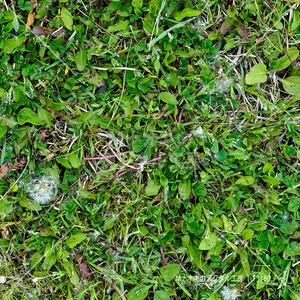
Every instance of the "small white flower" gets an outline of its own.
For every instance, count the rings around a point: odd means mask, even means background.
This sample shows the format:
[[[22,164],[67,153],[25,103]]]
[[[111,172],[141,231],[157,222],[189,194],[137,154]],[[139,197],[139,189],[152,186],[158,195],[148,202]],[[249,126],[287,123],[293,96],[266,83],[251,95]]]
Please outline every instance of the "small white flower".
[[[54,200],[57,193],[58,185],[57,181],[53,177],[43,176],[38,176],[40,177],[32,178],[28,184],[24,184],[25,188],[25,190],[28,194],[31,199],[40,204],[46,204]]]
[[[239,290],[236,288],[231,288],[227,286],[223,286],[222,291],[221,289],[221,293],[220,291],[223,300],[237,300],[240,296]]]

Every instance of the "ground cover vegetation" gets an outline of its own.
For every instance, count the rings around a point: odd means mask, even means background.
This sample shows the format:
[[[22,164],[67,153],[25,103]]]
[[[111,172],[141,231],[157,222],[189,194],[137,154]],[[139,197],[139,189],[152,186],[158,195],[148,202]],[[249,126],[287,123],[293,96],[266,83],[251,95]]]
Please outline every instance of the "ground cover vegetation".
[[[26,1],[2,0],[0,6],[0,152],[0,250],[0,299],[161,299],[300,299],[299,186],[300,132],[299,117],[300,83],[299,54],[300,32],[299,1],[259,0],[235,1],[198,0],[192,1],[169,0],[81,1],[52,0]]]

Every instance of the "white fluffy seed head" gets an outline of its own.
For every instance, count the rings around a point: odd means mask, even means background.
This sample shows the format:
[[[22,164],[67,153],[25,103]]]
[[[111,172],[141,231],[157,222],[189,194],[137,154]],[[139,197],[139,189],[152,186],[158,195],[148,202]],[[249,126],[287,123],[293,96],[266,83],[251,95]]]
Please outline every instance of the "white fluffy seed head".
[[[40,204],[47,204],[55,199],[55,197],[57,193],[58,187],[58,183],[55,178],[47,176],[41,176],[33,178],[32,178],[28,184],[25,184],[25,190],[30,198],[36,202]]]
[[[231,288],[227,286],[223,286],[222,290],[220,292],[223,300],[237,300],[240,296],[239,290],[236,288]]]

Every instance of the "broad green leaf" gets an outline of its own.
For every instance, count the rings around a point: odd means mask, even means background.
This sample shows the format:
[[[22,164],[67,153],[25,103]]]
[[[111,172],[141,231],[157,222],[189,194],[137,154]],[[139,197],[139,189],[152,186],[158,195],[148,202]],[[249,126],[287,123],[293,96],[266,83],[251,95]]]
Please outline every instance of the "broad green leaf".
[[[282,82],[284,90],[288,93],[293,95],[296,96],[300,96],[300,76],[293,76],[283,79],[278,79]]]
[[[13,18],[12,24],[14,28],[14,29],[17,33],[19,31],[20,23],[19,23],[17,15],[15,15],[14,20]]]
[[[220,34],[223,35],[224,35],[233,28],[234,23],[234,19],[229,17],[226,17],[220,28]],[[230,39],[228,40],[232,40],[232,41],[234,40]]]
[[[279,228],[281,232],[287,235],[290,235],[297,230],[298,230],[300,225],[299,224],[297,221],[293,220],[293,221],[287,223],[281,224]]]
[[[181,21],[185,18],[188,17],[196,17],[200,15],[200,11],[195,9],[187,8],[186,7],[183,11],[179,12],[175,12],[174,14],[174,18],[175,20],[180,22]]]
[[[284,258],[290,257],[293,256],[300,255],[300,243],[295,241],[290,243],[289,243],[285,249],[283,253]]]
[[[291,63],[297,59],[299,55],[299,50],[295,47],[291,47],[286,55],[274,61],[270,62],[271,71],[275,72],[276,71],[280,71],[287,68]]]
[[[204,196],[208,193],[207,192],[205,185],[203,183],[199,183],[195,188],[194,186],[194,192],[196,196]]]
[[[132,148],[135,153],[140,153],[147,145],[146,141],[145,139],[141,139],[139,140],[135,140],[132,145]]]
[[[158,59],[157,58],[154,62],[154,68],[157,74],[158,73],[159,73],[161,66],[161,65]]]
[[[69,248],[73,248],[80,243],[86,238],[86,235],[84,233],[80,232],[80,233],[75,234],[66,240],[65,243]]]
[[[22,197],[20,198],[19,199],[19,205],[22,207],[24,207],[32,211],[38,211],[42,210],[42,206],[38,203],[37,202],[30,199],[26,197]]]
[[[79,154],[78,151],[76,152],[74,152],[67,155],[66,156],[68,159],[73,168],[79,168],[81,165],[81,161],[78,155]]]
[[[105,222],[103,227],[103,231],[109,230],[110,229],[114,226],[115,222],[118,218],[118,214],[112,214],[114,215],[109,215],[111,216],[106,217]]]
[[[7,130],[7,126],[0,125],[0,138],[1,138],[6,134]]]
[[[228,219],[225,215],[222,215],[222,218],[224,227],[224,231],[227,232],[232,232],[232,225]]]
[[[178,189],[180,197],[184,200],[188,199],[191,193],[191,183],[190,179],[183,179],[179,182]]]
[[[263,288],[270,282],[271,278],[270,270],[263,266],[261,270],[257,275],[258,281],[257,279],[256,288],[258,290]]]
[[[154,300],[170,300],[170,297],[166,291],[160,290],[159,291],[155,291],[154,294]]]
[[[280,184],[280,180],[279,180],[276,178],[268,175],[264,175],[261,177],[264,182],[274,185],[276,185]]]
[[[245,81],[247,85],[252,85],[258,83],[262,83],[266,81],[267,79],[267,72],[266,65],[262,63],[261,63],[252,67],[248,73],[246,74]]]
[[[201,269],[202,267],[202,260],[201,262],[202,253],[192,242],[190,239],[189,235],[185,235],[182,239],[182,243],[187,249],[188,255],[189,253],[189,258],[192,264],[194,264],[197,268]]]
[[[169,264],[165,266],[160,268],[160,272],[162,277],[166,282],[170,282],[180,271],[180,266],[177,264]]]
[[[122,31],[126,30],[129,24],[129,21],[127,20],[122,20],[117,23],[117,24],[109,26],[107,30],[110,33]]]
[[[289,28],[290,26],[289,32],[295,33],[293,32],[297,31],[300,26],[300,14],[299,10],[294,10],[292,15],[292,19],[290,23],[289,21]]]
[[[169,92],[161,92],[159,95],[159,99],[168,104],[176,105],[177,104],[177,100],[175,96]]]
[[[43,262],[42,267],[44,270],[50,270],[51,267],[55,264],[57,260],[57,256],[55,252],[54,245],[53,247],[52,243],[48,243],[45,248],[44,254],[44,258]]]
[[[217,242],[218,239],[216,235],[209,230],[209,228],[208,228],[205,234],[205,235],[201,241],[199,246],[199,250],[208,250],[212,249],[216,246]]]
[[[73,17],[68,9],[64,7],[62,7],[61,10],[61,18],[65,26],[68,30],[72,30],[73,22]]]
[[[226,150],[223,149],[221,150],[217,153],[215,155],[216,160],[220,162],[225,161],[227,158],[227,154]]]
[[[248,219],[246,218],[242,218],[233,228],[233,232],[237,234],[241,234],[242,232],[245,228],[248,222]]]
[[[58,163],[62,165],[66,168],[71,169],[72,167],[69,161],[66,157],[57,157],[56,160]]]
[[[167,178],[163,175],[160,175],[160,183],[166,190],[168,187],[168,183],[169,183]]]
[[[239,255],[240,253],[240,258],[242,266],[244,270],[244,272],[246,276],[250,276],[250,264],[249,264],[247,251],[245,249],[241,249],[243,250],[240,250]]]
[[[45,121],[40,119],[38,115],[29,108],[22,108],[17,115],[17,120],[19,125],[23,125],[26,123],[30,123],[34,125],[41,125],[45,124]]]
[[[13,50],[23,43],[26,39],[25,35],[20,37],[16,37],[8,39],[3,42],[2,49],[1,53],[2,52],[9,54],[13,52]]]
[[[300,205],[300,198],[294,197],[295,196],[291,197],[290,197],[288,206],[288,210],[291,212],[292,212],[296,213],[299,209]]]
[[[70,261],[65,258],[64,258],[62,263],[61,266],[63,267],[67,274],[69,278],[71,283],[76,287],[80,286],[79,285],[79,277],[76,272],[74,268],[74,264]]]
[[[240,178],[236,181],[237,186],[238,185],[249,186],[253,184],[254,184],[255,180],[256,179],[252,176],[244,176]]]
[[[143,0],[132,0],[132,6],[137,9],[141,9],[143,6]]]
[[[127,300],[141,300],[145,299],[148,295],[148,292],[152,285],[141,285],[136,287],[127,294],[126,297]]]
[[[5,218],[5,217],[11,214],[13,210],[12,203],[2,199],[0,201],[0,217],[3,221]]]
[[[250,229],[247,229],[243,230],[242,234],[242,238],[245,240],[247,240],[251,239],[254,235],[254,231]]]
[[[268,60],[271,61],[278,58],[278,57],[283,50],[283,48],[281,40],[280,32],[277,31],[273,33],[267,36],[266,35],[265,41],[263,47],[263,51]]]
[[[145,192],[146,196],[156,196],[158,193],[161,187],[161,185],[156,183],[153,181],[149,179],[147,185],[145,189]]]
[[[81,50],[77,52],[75,56],[75,60],[76,66],[79,71],[83,71],[85,69],[87,60],[87,54],[86,50],[82,49]]]
[[[45,127],[49,127],[48,128],[52,126],[53,124],[52,125],[52,120],[53,118],[49,112],[44,109],[40,107],[38,109],[38,116],[41,121],[46,125],[48,125]]]
[[[216,139],[213,143],[212,148],[211,146],[211,151],[216,154],[217,153],[219,152],[219,144],[217,140]]]
[[[256,231],[264,231],[267,227],[266,223],[262,221],[258,221],[260,222],[251,223],[253,224],[248,224],[248,227]]]

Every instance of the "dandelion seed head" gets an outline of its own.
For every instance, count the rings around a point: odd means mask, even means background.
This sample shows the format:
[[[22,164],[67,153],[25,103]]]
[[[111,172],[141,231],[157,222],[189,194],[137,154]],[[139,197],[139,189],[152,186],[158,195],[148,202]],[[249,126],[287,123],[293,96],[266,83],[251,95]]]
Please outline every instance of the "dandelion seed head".
[[[204,129],[200,126],[199,126],[194,130],[192,131],[192,135],[196,136],[200,136],[203,140],[204,139],[208,136],[207,135]]]
[[[223,286],[222,291],[221,289],[221,293],[220,291],[223,300],[237,300],[240,296],[239,290],[236,288],[231,288],[227,286]]]
[[[55,199],[56,193],[57,195],[58,184],[55,178],[47,176],[40,176],[38,177],[32,178],[29,183],[25,185],[25,190],[30,198],[36,202],[40,204],[47,204]]]

